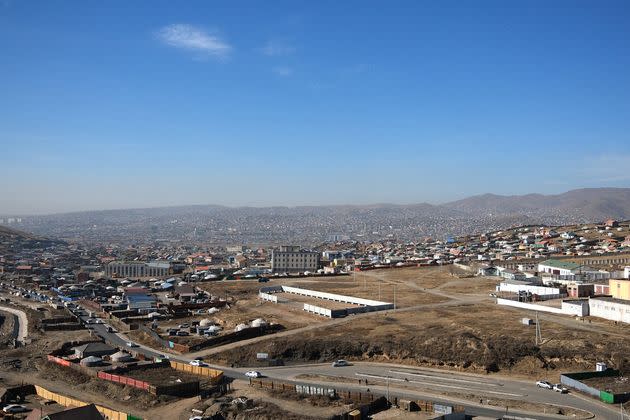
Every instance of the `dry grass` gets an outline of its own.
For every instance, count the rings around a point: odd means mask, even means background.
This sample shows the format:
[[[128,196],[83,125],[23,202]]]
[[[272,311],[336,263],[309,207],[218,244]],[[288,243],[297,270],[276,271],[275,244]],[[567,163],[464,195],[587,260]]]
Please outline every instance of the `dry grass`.
[[[337,325],[330,329],[322,328],[255,344],[215,355],[217,361],[246,365],[255,361],[255,352],[266,351],[273,357],[298,362],[309,361],[320,362],[343,358],[355,360],[389,361],[413,365],[438,366],[478,372],[502,371],[525,377],[536,377],[545,369],[551,374],[569,371],[592,370],[596,361],[609,361],[612,365],[624,363],[630,356],[625,350],[630,344],[630,336],[624,335],[620,327],[604,322],[582,323],[568,316],[545,315],[541,320],[545,342],[536,347],[534,327],[521,325],[521,317],[533,317],[528,311],[496,305],[487,295],[494,287],[496,280],[481,278],[460,279],[453,277],[444,268],[377,270],[366,274],[387,284],[396,283],[414,290],[418,293],[407,295],[401,294],[405,307],[435,302],[446,302],[453,305],[440,307],[418,306],[417,310],[378,313],[371,316],[356,316],[351,322]],[[364,285],[351,285],[351,279],[332,282],[323,287],[321,282],[301,279],[301,286],[336,292],[360,289]],[[431,295],[431,292],[446,293],[459,300],[447,302],[449,297]]]

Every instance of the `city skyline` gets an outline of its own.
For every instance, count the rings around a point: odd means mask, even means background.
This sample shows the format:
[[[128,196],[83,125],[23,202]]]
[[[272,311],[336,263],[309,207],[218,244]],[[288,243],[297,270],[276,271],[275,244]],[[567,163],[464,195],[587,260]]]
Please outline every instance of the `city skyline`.
[[[523,4],[483,1],[483,7],[413,2],[368,6],[361,2],[277,2],[255,9],[251,3],[157,2],[147,5],[113,2],[96,6],[73,1],[59,5],[6,1],[0,5],[0,46],[5,56],[0,84],[0,180],[0,214],[41,214],[88,210],[155,207],[214,203],[229,206],[283,206],[388,203],[443,203],[478,194],[553,194],[584,187],[629,187],[630,177],[623,169],[630,166],[629,115],[630,59],[627,54],[629,5],[625,2],[532,2]]]

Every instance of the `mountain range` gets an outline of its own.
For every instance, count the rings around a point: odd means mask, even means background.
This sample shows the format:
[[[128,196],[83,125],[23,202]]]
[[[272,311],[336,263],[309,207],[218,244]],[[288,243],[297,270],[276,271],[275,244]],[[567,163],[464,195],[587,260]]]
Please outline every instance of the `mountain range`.
[[[630,188],[593,188],[574,190],[555,195],[532,194],[509,196],[486,194],[438,205],[424,203],[404,205],[392,204],[280,207],[232,207],[205,205],[116,210],[91,211],[40,216],[21,216],[22,223],[15,227],[48,237],[102,242],[113,241],[117,242],[152,241],[160,240],[214,244],[276,244],[292,242],[308,245],[340,237],[359,240],[376,240],[386,238],[413,241],[427,236],[440,237],[479,233],[522,225],[558,225],[602,221],[608,218],[630,219]]]

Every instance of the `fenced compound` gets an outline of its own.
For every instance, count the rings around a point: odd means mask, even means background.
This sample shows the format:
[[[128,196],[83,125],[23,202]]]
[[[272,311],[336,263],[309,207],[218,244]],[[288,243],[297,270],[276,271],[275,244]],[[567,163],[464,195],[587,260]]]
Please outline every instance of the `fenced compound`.
[[[623,403],[630,400],[630,392],[609,392],[609,390],[602,390],[583,382],[589,379],[598,378],[610,378],[611,381],[620,376],[620,372],[613,369],[606,369],[608,370],[593,372],[584,372],[570,373],[561,375],[561,383],[575,389],[597,398],[603,402],[611,404]]]
[[[286,391],[309,395],[319,395],[332,397],[336,397],[359,404],[372,404],[382,399],[387,401],[384,395],[367,391],[355,391],[344,389],[318,386],[307,384],[300,384],[269,380],[265,379],[250,379],[250,386],[273,391]],[[389,395],[389,403],[400,406],[409,411],[416,411],[437,412],[442,414],[457,413],[462,413],[466,410],[460,405],[450,405],[432,401],[418,400],[405,400],[393,395]]]
[[[278,303],[279,299],[273,294],[278,293],[286,293],[298,295],[310,298],[352,305],[348,307],[333,309],[307,303],[303,303],[303,310],[312,313],[332,318],[342,317],[352,314],[395,309],[394,303],[377,301],[349,296],[287,286],[280,285],[264,287],[259,290],[259,299]]]
[[[66,407],[80,407],[91,404],[86,402],[59,394],[50,391],[40,386],[35,385],[34,388],[37,395],[45,399],[54,401]],[[97,410],[108,420],[142,420],[142,418],[126,413],[107,408],[107,407],[96,405]]]
[[[217,384],[221,382],[223,378],[223,371],[214,369],[207,367],[197,366],[193,366],[189,364],[182,363],[174,361],[170,361],[170,365],[173,369],[185,372],[204,377],[210,377],[212,384]]]

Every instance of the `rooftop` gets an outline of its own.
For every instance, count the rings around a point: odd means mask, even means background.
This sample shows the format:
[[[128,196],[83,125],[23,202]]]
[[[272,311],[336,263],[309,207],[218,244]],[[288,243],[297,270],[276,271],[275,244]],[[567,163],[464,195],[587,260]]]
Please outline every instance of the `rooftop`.
[[[600,296],[602,297],[593,297],[590,299],[594,300],[605,301],[613,303],[621,304],[630,306],[630,300],[627,300],[610,297],[604,296]]]
[[[581,266],[580,265],[576,263],[568,261],[563,261],[552,259],[550,259],[540,263],[542,265],[548,266],[560,269],[564,269],[571,270],[577,269]]]

